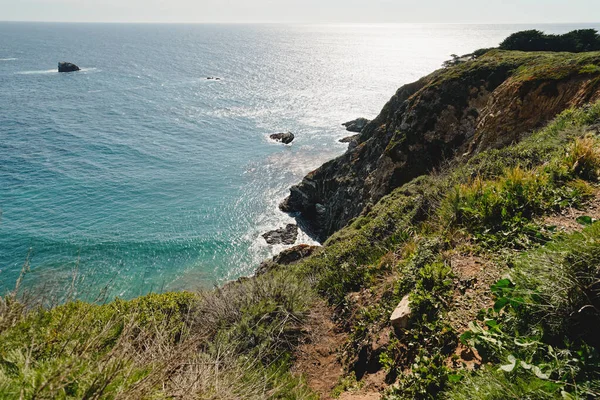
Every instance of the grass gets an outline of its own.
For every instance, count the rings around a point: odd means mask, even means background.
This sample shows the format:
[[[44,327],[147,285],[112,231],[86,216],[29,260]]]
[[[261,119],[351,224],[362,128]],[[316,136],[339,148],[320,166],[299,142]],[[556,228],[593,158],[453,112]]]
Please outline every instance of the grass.
[[[12,300],[3,301],[3,320],[0,336],[0,398],[167,398],[174,394],[203,398],[314,398],[303,382],[289,373],[290,351],[299,335],[299,327],[310,300],[310,289],[293,277],[275,274],[268,279],[255,279],[229,285],[217,291],[198,294],[183,293],[152,294],[129,301],[118,300],[102,305],[74,301],[51,309],[37,308],[28,310]]]
[[[482,322],[474,323],[461,339],[475,347],[486,361],[496,364],[500,367],[487,367],[478,372],[466,373],[464,380],[449,391],[448,399],[465,399],[474,396],[485,399],[508,398],[584,398],[595,398],[600,396],[600,359],[597,352],[598,344],[597,330],[600,325],[600,294],[599,289],[600,225],[594,224],[582,232],[563,237],[541,248],[530,251],[519,257],[508,279],[503,280],[492,288],[496,297],[496,305],[482,315]]]
[[[454,80],[462,80],[474,77],[488,77],[492,73],[505,73],[517,81],[548,80],[559,80],[579,75],[599,75],[600,57],[600,52],[588,52],[575,54],[563,52],[527,52],[492,49],[472,61],[458,64],[449,69],[440,70],[429,85],[436,86]]]

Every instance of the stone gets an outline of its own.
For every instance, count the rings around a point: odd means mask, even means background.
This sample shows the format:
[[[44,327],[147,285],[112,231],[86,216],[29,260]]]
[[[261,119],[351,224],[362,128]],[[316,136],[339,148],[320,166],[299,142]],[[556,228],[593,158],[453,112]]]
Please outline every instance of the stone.
[[[278,244],[291,245],[295,243],[298,235],[298,229],[297,225],[293,224],[287,224],[286,227],[271,231],[266,233],[262,235],[266,242],[271,245]]]
[[[282,265],[291,265],[313,254],[314,251],[320,247],[318,246],[313,246],[305,244],[301,244],[285,250],[284,250],[272,258],[261,263],[256,272],[256,275],[260,275],[265,273]]]
[[[338,142],[343,143],[349,143],[355,140],[356,139],[361,135],[357,134],[355,135],[347,136],[338,140],[340,141]]]
[[[294,134],[290,132],[284,132],[286,133],[281,133],[271,134],[270,137],[273,140],[281,142],[285,144],[288,144],[292,142],[295,138]]]
[[[390,318],[391,325],[397,330],[404,329],[408,327],[408,323],[411,316],[411,312],[409,296],[407,294],[401,301],[392,314]]]
[[[76,65],[72,63],[66,62],[59,62],[58,65],[58,72],[71,72],[80,71],[80,68]]]
[[[364,128],[364,127],[371,121],[365,118],[357,118],[357,119],[343,123],[344,128],[345,126],[347,131],[356,132],[360,133]]]

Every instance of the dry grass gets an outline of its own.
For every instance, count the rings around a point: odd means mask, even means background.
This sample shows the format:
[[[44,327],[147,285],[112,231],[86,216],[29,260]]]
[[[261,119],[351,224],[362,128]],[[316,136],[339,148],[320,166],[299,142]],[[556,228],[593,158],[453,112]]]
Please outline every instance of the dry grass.
[[[47,399],[113,398],[119,399],[158,398],[201,399],[267,399],[285,393],[292,398],[314,398],[301,379],[292,376],[289,372],[289,354],[301,335],[300,326],[307,310],[310,290],[291,276],[275,274],[228,285],[222,289],[198,294],[180,293],[153,294],[128,301],[118,300],[102,305],[74,301],[49,309],[36,305],[30,306],[19,301],[16,291],[0,299],[0,398]]]

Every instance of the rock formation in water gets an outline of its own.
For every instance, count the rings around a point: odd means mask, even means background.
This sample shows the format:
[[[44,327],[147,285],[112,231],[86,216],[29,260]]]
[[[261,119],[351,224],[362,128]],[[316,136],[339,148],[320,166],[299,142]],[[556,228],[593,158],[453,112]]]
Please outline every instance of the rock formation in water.
[[[360,133],[364,128],[371,121],[365,118],[357,118],[357,119],[350,121],[346,122],[342,124],[346,129],[348,131]]]
[[[355,140],[357,140],[360,135],[358,134],[355,135],[347,136],[340,139],[339,140],[340,143],[349,143]]]
[[[294,134],[290,132],[287,132],[283,133],[279,133],[271,134],[270,137],[273,140],[281,142],[285,144],[288,144],[292,142],[295,138]]]
[[[268,244],[274,245],[275,244],[281,244],[290,245],[295,243],[298,235],[298,229],[297,225],[293,224],[287,224],[286,227],[271,231],[266,233],[262,235]]]
[[[66,62],[59,62],[58,65],[58,72],[71,72],[80,71],[80,68],[76,65],[72,63]]]

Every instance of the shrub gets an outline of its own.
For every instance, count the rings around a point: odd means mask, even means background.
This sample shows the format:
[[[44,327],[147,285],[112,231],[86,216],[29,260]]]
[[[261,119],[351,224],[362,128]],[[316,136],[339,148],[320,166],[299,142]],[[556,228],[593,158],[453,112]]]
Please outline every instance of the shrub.
[[[300,323],[304,318],[312,299],[312,291],[306,282],[285,271],[276,271],[265,276],[261,275],[252,279],[230,284],[223,288],[201,294],[201,299],[194,313],[194,322],[191,329],[212,347],[217,343],[223,343],[235,347],[237,354],[249,354],[267,364],[293,348],[300,335]]]
[[[581,30],[575,30],[562,35],[546,34],[538,30],[528,30],[515,33],[506,38],[499,46],[501,50],[536,51],[569,52],[587,52],[600,50],[600,36],[595,29],[585,29]]]

